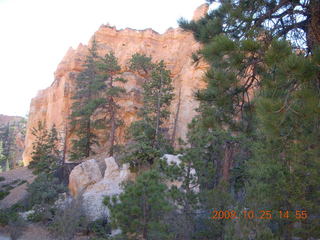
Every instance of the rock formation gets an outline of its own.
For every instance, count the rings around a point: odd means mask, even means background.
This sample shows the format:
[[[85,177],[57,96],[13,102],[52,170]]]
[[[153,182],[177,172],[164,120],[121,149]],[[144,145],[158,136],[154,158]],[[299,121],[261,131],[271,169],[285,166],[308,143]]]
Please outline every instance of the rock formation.
[[[197,21],[201,19],[204,15],[208,13],[209,8],[209,4],[205,3],[198,7],[194,13],[193,18],[194,21]]]
[[[121,184],[129,180],[134,181],[136,177],[135,173],[130,172],[129,164],[118,165],[113,157],[105,158],[98,157],[96,158],[87,160],[75,167],[72,171],[69,178],[69,189],[71,194],[75,199],[78,195],[82,197],[82,204],[87,215],[91,220],[95,220],[99,218],[109,216],[109,212],[107,208],[103,203],[104,196],[108,196],[117,195],[124,191]],[[169,165],[175,165],[179,166],[181,164],[180,155],[174,155],[166,154],[162,157],[167,163]],[[172,181],[168,180],[165,182],[168,187],[175,186],[179,188],[181,187],[183,181]],[[191,168],[190,174],[195,176],[195,170]],[[197,187],[195,191],[199,191]]]
[[[206,64],[202,63],[195,66],[192,61],[191,57],[192,53],[198,50],[200,46],[194,39],[192,34],[179,29],[169,29],[163,34],[159,34],[151,29],[141,30],[128,29],[118,30],[116,28],[104,25],[100,27],[94,36],[98,44],[98,51],[100,55],[104,55],[110,51],[114,52],[122,68],[122,76],[129,81],[124,85],[128,93],[121,101],[120,104],[123,109],[120,114],[125,126],[120,128],[117,134],[118,143],[123,143],[125,130],[136,117],[137,108],[141,102],[140,94],[141,90],[142,77],[129,71],[126,66],[131,56],[135,53],[141,53],[152,56],[154,61],[164,60],[167,67],[171,72],[176,95],[178,96],[181,88],[180,103],[177,96],[171,107],[171,115],[170,120],[167,124],[172,134],[176,113],[178,111],[177,127],[175,131],[175,139],[181,138],[185,138],[187,131],[187,126],[195,114],[195,110],[197,103],[193,97],[193,93],[204,85],[201,79],[206,68]],[[88,52],[88,47],[84,45],[80,44],[77,49],[70,48],[66,55],[58,66],[54,75],[55,79],[51,86],[45,90],[39,91],[37,96],[33,98],[31,102],[25,142],[26,147],[23,156],[24,165],[28,165],[31,159],[32,143],[34,139],[31,133],[31,129],[36,126],[38,121],[45,121],[48,127],[55,124],[62,137],[65,142],[66,151],[68,152],[73,134],[68,128],[68,117],[71,113],[72,97],[74,92],[75,82],[75,75],[81,71],[84,58]],[[204,5],[195,11],[195,18],[198,18],[208,10]],[[100,144],[101,148],[96,149],[97,153],[105,151],[107,147],[105,141],[101,140]],[[105,133],[99,135],[105,137]]]
[[[122,193],[121,183],[128,180],[132,180],[135,178],[135,174],[131,173],[129,169],[129,164],[124,164],[120,168],[113,157],[109,157],[99,162],[99,160],[91,159],[84,162],[75,167],[72,171],[69,178],[69,188],[71,193],[74,197],[81,195],[84,209],[88,217],[93,220],[108,216],[108,209],[103,203],[103,198],[106,196],[110,196]],[[104,173],[101,169],[105,169]]]

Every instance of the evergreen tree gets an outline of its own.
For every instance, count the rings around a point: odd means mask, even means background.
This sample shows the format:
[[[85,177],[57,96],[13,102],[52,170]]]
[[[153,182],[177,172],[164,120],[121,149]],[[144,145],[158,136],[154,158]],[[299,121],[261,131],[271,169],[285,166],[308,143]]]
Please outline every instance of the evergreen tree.
[[[13,156],[12,155],[14,144],[14,124],[8,123],[5,125],[1,126],[0,131],[0,139],[2,140],[3,148],[3,153],[4,157],[3,166],[5,170],[6,171],[10,170],[10,164],[12,161]]]
[[[117,197],[106,197],[104,203],[109,207],[111,214],[111,220],[114,227],[120,227],[124,235],[130,236],[134,239],[140,239],[140,238],[153,240],[172,239],[168,230],[168,225],[165,220],[165,215],[170,211],[171,206],[168,200],[168,195],[167,188],[158,172],[151,170],[152,171],[147,171],[138,176],[135,183],[126,184],[124,188],[124,192]]]
[[[2,141],[3,153],[5,157],[5,161],[3,161],[3,163],[2,167],[6,168],[8,170],[17,167],[21,158],[22,153],[23,149],[19,146],[17,146],[16,141],[16,137],[19,136],[19,138],[25,136],[25,130],[26,120],[22,119],[18,121],[12,121],[6,124],[0,126],[0,141]]]
[[[5,161],[5,157],[3,153],[3,145],[1,140],[0,142],[0,172],[4,171],[3,170],[3,164]]]
[[[315,216],[320,213],[319,203],[320,197],[319,189],[320,173],[320,164],[319,159],[320,155],[319,136],[320,108],[318,104],[320,97],[319,88],[316,88],[319,74],[318,63],[315,56],[305,57],[292,52],[290,47],[285,41],[273,41],[271,47],[266,53],[265,61],[266,66],[263,85],[256,103],[259,132],[263,137],[255,146],[255,156],[248,164],[253,166],[249,168],[252,181],[248,183],[249,194],[248,199],[252,206],[257,208],[268,207],[275,210],[288,211],[292,214],[289,219],[277,219],[279,227],[277,234],[287,239],[291,239],[296,236],[306,239],[320,235],[320,231],[313,226],[320,224],[319,220]],[[296,211],[306,211],[310,216],[305,219],[296,219]],[[301,221],[300,225],[294,226],[296,221]],[[259,198],[255,195],[259,192]]]
[[[146,163],[152,164],[154,160],[159,157],[164,153],[170,151],[170,146],[167,134],[167,130],[164,125],[165,121],[169,119],[169,107],[173,98],[173,91],[172,80],[170,76],[170,71],[166,69],[164,62],[162,61],[156,63],[152,63],[152,58],[139,54],[134,54],[130,61],[130,70],[143,72],[146,81],[143,84],[143,105],[138,113],[140,119],[132,124],[129,129],[129,153],[126,157],[126,161],[131,163],[131,166],[138,167]]]
[[[72,147],[70,159],[75,160],[87,157],[94,153],[92,147],[98,144],[97,137],[94,133],[94,130],[104,126],[98,123],[102,122],[99,118],[95,121],[91,120],[95,114],[96,110],[106,104],[106,100],[102,95],[106,87],[105,79],[100,76],[97,62],[99,58],[97,51],[97,44],[94,38],[88,55],[83,66],[84,68],[76,78],[76,89],[75,94],[73,97],[74,102],[72,106],[71,123],[77,138],[72,141]]]
[[[207,87],[195,95],[200,102],[199,115],[196,120],[197,124],[192,126],[191,134],[197,134],[195,126],[199,126],[201,130],[215,135],[219,132],[224,132],[215,146],[222,150],[229,143],[221,137],[227,133],[229,137],[238,136],[242,140],[226,152],[234,150],[244,152],[244,158],[237,160],[235,155],[230,158],[237,168],[232,169],[230,193],[235,186],[232,179],[241,179],[242,189],[245,182],[246,202],[237,202],[238,208],[248,207],[254,210],[274,210],[275,217],[279,210],[290,210],[291,216],[287,219],[277,217],[262,224],[255,220],[246,223],[244,227],[232,233],[224,227],[223,231],[228,232],[228,238],[237,240],[240,235],[246,238],[253,234],[256,239],[285,238],[290,239],[298,236],[306,239],[319,236],[317,215],[319,215],[319,162],[319,99],[320,95],[319,86],[319,36],[320,2],[315,0],[305,1],[279,1],[275,0],[241,1],[207,1],[220,3],[219,7],[208,14],[197,22],[181,20],[180,26],[193,32],[196,39],[205,45],[194,57],[196,61],[202,58],[209,63],[210,67],[205,76]],[[295,211],[305,211],[312,215],[307,218],[296,219]],[[217,165],[216,174],[222,171],[221,166]],[[252,143],[248,150],[246,144]]]
[[[33,173],[39,175],[37,174],[44,173],[50,175],[54,174],[58,168],[62,164],[61,159],[60,152],[58,148],[58,141],[59,143],[58,134],[54,124],[49,131],[46,127],[45,123],[39,121],[37,128],[32,128],[32,134],[35,138],[35,141],[33,143],[33,150],[31,154],[32,160],[28,167],[33,170]]]
[[[118,82],[125,83],[126,81],[125,79],[115,76],[120,72],[121,68],[118,63],[116,58],[112,52],[107,54],[106,54],[104,58],[101,58],[98,64],[101,79],[106,83],[107,87],[105,92],[106,96],[106,101],[103,107],[106,109],[107,117],[108,117],[107,121],[107,125],[109,128],[109,134],[110,148],[109,153],[111,157],[114,152],[114,148],[116,140],[115,138],[117,126],[121,126],[122,122],[118,115],[118,112],[120,108],[119,104],[117,102],[120,96],[126,92],[124,88],[116,85]],[[101,124],[105,124],[102,121]]]

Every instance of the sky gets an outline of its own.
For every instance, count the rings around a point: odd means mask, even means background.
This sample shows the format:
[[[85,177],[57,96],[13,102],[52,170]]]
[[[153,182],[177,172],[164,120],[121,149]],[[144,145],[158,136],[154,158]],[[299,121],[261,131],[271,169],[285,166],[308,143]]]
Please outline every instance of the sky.
[[[151,28],[160,33],[171,27],[177,27],[177,20],[181,17],[191,19],[196,8],[205,2],[205,0],[110,0],[0,0],[0,114],[19,116],[24,116],[28,114],[31,98],[35,97],[39,90],[49,87],[53,81],[55,69],[71,45],[75,49],[80,43],[87,44],[90,38],[102,24],[109,24],[120,29],[128,27],[137,29]]]

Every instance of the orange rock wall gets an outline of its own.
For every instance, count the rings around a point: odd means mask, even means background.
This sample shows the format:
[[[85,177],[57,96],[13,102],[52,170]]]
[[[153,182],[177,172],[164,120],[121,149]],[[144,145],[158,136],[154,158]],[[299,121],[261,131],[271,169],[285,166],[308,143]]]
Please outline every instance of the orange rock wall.
[[[181,87],[181,99],[180,110],[176,133],[176,138],[181,138],[185,139],[187,131],[187,126],[195,114],[195,110],[197,103],[193,98],[193,92],[202,87],[203,83],[201,80],[207,66],[203,62],[196,66],[192,62],[191,55],[201,47],[194,39],[191,33],[185,32],[180,29],[169,29],[164,34],[160,34],[150,29],[140,31],[131,29],[118,30],[109,26],[101,26],[94,36],[98,44],[98,51],[101,56],[110,51],[114,52],[122,68],[122,76],[129,81],[124,85],[128,93],[121,101],[122,111],[120,114],[125,123],[123,128],[119,129],[118,136],[119,141],[123,142],[124,131],[136,117],[136,112],[141,100],[139,96],[139,90],[141,93],[141,77],[127,70],[127,62],[134,53],[141,53],[152,56],[154,61],[164,60],[168,68],[171,72],[176,96],[177,96]],[[39,91],[37,96],[33,98],[31,102],[26,134],[25,149],[23,156],[24,165],[28,165],[31,159],[32,145],[34,138],[31,133],[32,128],[37,126],[37,121],[46,121],[48,128],[54,123],[62,136],[67,140],[67,150],[70,149],[70,144],[72,136],[72,132],[68,131],[68,117],[71,112],[72,98],[75,83],[74,78],[75,73],[81,71],[83,62],[88,50],[87,46],[80,44],[77,49],[70,48],[66,55],[58,66],[55,75],[55,80],[49,88]],[[173,127],[174,119],[177,109],[178,98],[176,97],[171,107],[171,116],[168,125],[171,132]],[[105,142],[102,142],[101,146],[96,152],[102,152],[106,150]],[[67,136],[64,132],[69,132]]]

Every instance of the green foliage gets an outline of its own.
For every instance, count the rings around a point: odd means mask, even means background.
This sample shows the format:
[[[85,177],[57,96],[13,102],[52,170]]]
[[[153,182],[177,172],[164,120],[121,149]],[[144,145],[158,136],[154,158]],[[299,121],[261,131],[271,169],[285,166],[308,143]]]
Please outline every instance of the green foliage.
[[[145,239],[170,239],[170,235],[168,231],[168,226],[163,217],[171,210],[171,205],[168,200],[168,194],[166,185],[162,181],[161,177],[157,171],[153,170],[142,173],[137,179],[135,183],[129,183],[125,185],[124,192],[117,197],[106,197],[104,203],[109,207],[111,214],[111,221],[114,227],[120,227],[125,235],[129,234],[136,238],[141,237]]]
[[[35,138],[35,140],[32,145],[33,145],[33,151],[31,154],[32,160],[29,165],[28,168],[32,169],[34,174],[46,173],[47,174],[53,174],[58,168],[62,164],[61,161],[60,151],[58,149],[58,134],[54,124],[49,132],[44,123],[38,122],[37,128],[32,128],[32,134]]]
[[[27,188],[28,194],[27,198],[29,207],[31,207],[37,204],[50,204],[54,203],[55,200],[57,200],[59,194],[64,192],[66,191],[66,187],[62,184],[60,183],[58,179],[50,175],[48,175],[44,173],[40,174],[39,174],[37,178],[30,184],[29,184]]]
[[[99,140],[95,134],[96,130],[108,128],[108,134],[110,153],[112,156],[114,150],[116,130],[122,123],[121,119],[117,115],[118,111],[120,107],[117,102],[120,96],[125,93],[125,89],[122,87],[114,85],[120,83],[126,83],[125,79],[115,76],[121,72],[121,68],[113,52],[108,53],[104,57],[100,57],[97,52],[97,42],[94,40],[85,61],[84,70],[76,77],[76,92],[73,98],[75,100],[72,106],[71,123],[72,127],[75,129],[76,137],[72,142],[71,160],[76,160],[87,157],[94,153],[92,149],[94,145],[99,145]],[[101,115],[105,115],[105,117],[96,117],[97,109],[100,109]]]
[[[97,137],[94,133],[95,125],[91,118],[92,118],[96,110],[104,105],[106,101],[101,95],[101,92],[105,90],[106,86],[104,82],[106,80],[99,75],[99,71],[97,63],[99,59],[97,52],[97,42],[94,40],[90,49],[89,50],[89,54],[86,58],[83,71],[80,72],[76,78],[76,89],[73,99],[71,118],[71,125],[76,135],[76,139],[73,139],[72,143],[71,160],[78,160],[87,157],[93,153],[92,148],[93,145],[98,144]]]
[[[111,232],[111,227],[109,224],[107,219],[98,219],[93,222],[89,223],[88,227],[88,231],[93,233],[99,238],[105,239],[108,238]]]
[[[0,200],[4,199],[4,198],[10,194],[10,193],[11,192],[7,191],[0,190]]]
[[[3,166],[6,160],[6,158],[4,154],[3,153],[3,144],[1,140],[0,143],[0,172],[2,172],[2,167],[3,169],[2,165]]]
[[[18,215],[17,211],[14,210],[10,208],[6,209],[0,209],[0,225],[4,226],[9,224],[9,222],[12,222],[17,220],[19,216]]]
[[[264,206],[275,209],[294,211],[299,210],[306,210],[311,216],[297,227],[292,228],[289,223],[294,223],[295,219],[291,219],[286,222],[280,219],[276,220],[279,235],[292,236],[300,236],[304,238],[319,236],[320,232],[314,228],[319,222],[314,216],[320,213],[319,203],[320,197],[318,190],[320,164],[318,160],[320,155],[318,127],[320,119],[320,108],[318,104],[320,96],[319,90],[315,86],[317,85],[319,70],[318,66],[313,63],[314,59],[296,55],[286,50],[288,46],[281,42],[274,41],[266,55],[268,59],[264,78],[265,84],[257,101],[257,116],[259,120],[259,130],[263,137],[255,146],[255,155],[250,164],[249,172],[252,179],[248,186],[249,192],[248,201],[257,208]],[[260,200],[256,199],[258,191]],[[281,50],[278,45],[284,46]],[[281,59],[275,56],[282,55]]]
[[[128,81],[115,75],[120,72],[121,68],[118,63],[117,59],[112,52],[107,54],[97,63],[99,68],[100,74],[99,76],[103,79],[107,86],[105,93],[106,97],[106,101],[104,105],[108,118],[105,123],[109,130],[108,138],[110,142],[110,148],[109,153],[112,157],[114,150],[114,146],[116,141],[115,137],[117,128],[122,125],[122,121],[118,114],[119,109],[120,111],[120,106],[117,102],[121,96],[126,93],[125,88],[119,86],[115,86],[115,84],[120,83],[124,84]]]
[[[142,86],[143,88],[143,105],[138,113],[140,120],[132,123],[128,130],[128,136],[129,142],[127,145],[127,153],[124,159],[125,162],[129,162],[132,167],[139,169],[142,165],[151,164],[165,153],[171,152],[172,148],[169,143],[168,130],[164,126],[165,121],[167,121],[169,117],[169,107],[174,96],[173,91],[172,80],[170,76],[170,71],[166,69],[165,65],[163,61],[153,63],[151,58],[140,54],[134,54],[130,61],[130,68],[134,71],[143,71],[146,79]]]
[[[27,217],[28,221],[35,222],[39,222],[46,223],[52,220],[55,213],[55,209],[51,206],[48,204],[42,204],[40,205],[36,205],[31,209],[35,212],[30,213]]]
[[[18,166],[21,162],[18,161],[21,159],[21,149],[15,144],[17,134],[24,136],[25,132],[26,121],[27,120],[23,119],[21,120],[7,123],[0,126],[0,170],[6,171],[10,170],[10,169]]]
[[[5,184],[2,184],[0,187],[0,200],[4,199],[5,197],[9,195],[11,190],[27,182],[28,181],[24,180],[17,179],[13,181]],[[5,180],[4,177],[3,180]]]
[[[149,75],[150,71],[152,71],[153,66],[152,62],[152,58],[145,55],[138,53],[134,53],[136,54],[133,54],[129,62],[129,68],[134,71],[142,71],[144,75]]]
[[[257,221],[245,222],[232,222],[213,227],[218,233],[217,237],[225,239],[243,239],[247,238],[264,239],[291,239],[298,236],[304,239],[318,237],[320,233],[314,226],[319,224],[317,217],[320,213],[319,204],[319,134],[320,119],[319,104],[319,37],[319,29],[313,24],[319,20],[319,14],[310,9],[319,9],[320,1],[279,1],[275,0],[241,1],[208,1],[209,3],[218,2],[219,6],[197,22],[180,20],[180,26],[186,30],[192,31],[196,39],[205,45],[193,58],[197,60],[203,59],[210,65],[205,77],[207,87],[197,92],[195,97],[200,101],[199,114],[190,127],[189,140],[191,148],[187,150],[187,156],[194,152],[192,163],[198,172],[204,171],[194,163],[201,162],[200,166],[208,160],[204,155],[208,146],[212,148],[212,155],[209,159],[213,161],[214,170],[208,184],[199,177],[200,186],[204,186],[200,191],[201,206],[219,207],[214,191],[223,183],[219,177],[226,168],[231,174],[222,190],[227,194],[231,194],[233,208],[239,209],[248,208],[256,211],[263,210],[305,210],[312,216],[298,223],[296,219],[275,219],[262,223]],[[231,163],[229,167],[225,165],[226,159]],[[203,234],[211,234],[207,228]],[[208,197],[202,198],[202,194]],[[203,172],[206,180],[207,175]]]

